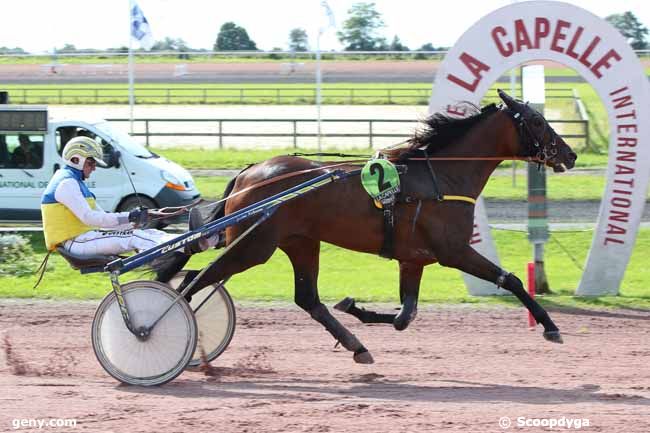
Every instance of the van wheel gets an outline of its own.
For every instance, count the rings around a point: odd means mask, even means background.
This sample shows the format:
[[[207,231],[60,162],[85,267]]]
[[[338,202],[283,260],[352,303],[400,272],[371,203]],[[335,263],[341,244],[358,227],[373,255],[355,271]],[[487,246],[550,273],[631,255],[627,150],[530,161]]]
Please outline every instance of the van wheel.
[[[128,212],[140,206],[147,207],[145,208],[153,209],[157,208],[157,204],[151,199],[147,197],[143,196],[135,197],[137,196],[130,196],[123,201],[118,207],[118,212]],[[162,221],[157,221],[149,224],[149,228],[162,229],[168,225],[161,222]]]

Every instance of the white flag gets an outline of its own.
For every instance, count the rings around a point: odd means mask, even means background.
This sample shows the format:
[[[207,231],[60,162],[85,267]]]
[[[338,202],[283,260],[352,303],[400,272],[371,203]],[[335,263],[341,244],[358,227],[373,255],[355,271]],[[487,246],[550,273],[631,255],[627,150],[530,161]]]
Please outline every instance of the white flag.
[[[141,47],[148,51],[154,45],[154,41],[152,32],[148,22],[142,11],[135,0],[131,11],[130,22],[131,20],[131,36],[139,42]]]
[[[328,19],[328,24],[321,27],[320,32],[322,33],[331,27],[335,28],[336,26],[334,15],[327,1],[326,0],[322,0],[321,5],[324,9]]]

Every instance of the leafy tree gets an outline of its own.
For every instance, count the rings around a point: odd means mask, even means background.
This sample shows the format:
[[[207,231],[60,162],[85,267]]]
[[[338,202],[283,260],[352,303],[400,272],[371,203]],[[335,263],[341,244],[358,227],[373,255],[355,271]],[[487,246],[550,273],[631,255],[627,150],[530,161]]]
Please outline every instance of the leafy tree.
[[[5,46],[1,46],[0,49],[0,54],[27,54],[27,52],[21,48],[17,47],[14,48],[10,48]]]
[[[627,39],[633,49],[639,50],[648,48],[648,43],[645,38],[648,34],[648,28],[645,27],[632,12],[628,11],[622,14],[612,14],[605,18],[608,22],[618,29],[623,36]]]
[[[108,48],[107,51],[109,52],[124,53],[128,53],[128,46],[119,46],[121,47],[113,48]]]
[[[247,50],[257,50],[256,43],[250,39],[248,33],[244,28],[237,25],[233,22],[227,22],[222,25],[213,48],[216,51]]]
[[[430,42],[422,45],[417,51],[436,51],[436,49]]]
[[[66,43],[62,48],[55,50],[59,53],[73,53],[78,51],[76,47],[72,44]]]
[[[158,41],[152,46],[151,51],[188,51],[189,48],[184,40],[180,38],[174,39],[166,36],[163,40]]]
[[[343,24],[343,30],[337,33],[338,38],[340,42],[346,45],[345,50],[352,51],[372,51],[385,49],[387,46],[385,38],[381,37],[377,34],[378,30],[385,26],[380,13],[376,11],[374,3],[355,3],[348,12],[350,16]]]
[[[292,51],[308,51],[308,38],[307,33],[304,29],[300,28],[295,28],[290,31],[289,38],[289,49]]]
[[[408,47],[402,44],[398,36],[396,34],[393,39],[393,40],[389,46],[389,50],[392,51],[410,51]]]

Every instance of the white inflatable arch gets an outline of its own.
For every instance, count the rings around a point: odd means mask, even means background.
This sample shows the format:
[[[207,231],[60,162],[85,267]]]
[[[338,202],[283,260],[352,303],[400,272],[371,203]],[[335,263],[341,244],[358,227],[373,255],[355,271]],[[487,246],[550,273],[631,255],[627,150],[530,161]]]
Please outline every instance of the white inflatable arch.
[[[633,249],[645,202],[650,165],[650,86],[641,63],[627,42],[615,28],[602,19],[579,7],[556,1],[528,1],[507,6],[490,13],[465,32],[444,59],[438,72],[429,106],[429,112],[445,111],[462,115],[462,100],[478,104],[495,81],[507,71],[525,62],[540,60],[552,60],[574,69],[595,89],[607,109],[610,129],[609,156],[606,185],[600,207],[597,225],[583,275],[576,291],[577,295],[594,295],[617,294]],[[498,264],[498,258],[490,232],[483,202],[479,200],[476,208],[473,247]],[[497,293],[494,285],[466,276],[466,283],[471,294]]]

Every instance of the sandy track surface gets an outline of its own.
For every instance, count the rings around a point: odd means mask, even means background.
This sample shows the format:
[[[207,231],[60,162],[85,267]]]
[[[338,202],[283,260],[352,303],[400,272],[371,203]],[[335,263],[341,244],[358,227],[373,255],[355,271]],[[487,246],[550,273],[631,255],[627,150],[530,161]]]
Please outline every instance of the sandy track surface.
[[[0,325],[3,347],[0,364],[0,431],[12,431],[12,419],[76,418],[77,427],[50,431],[129,432],[175,431],[186,432],[393,431],[425,432],[442,431],[502,431],[497,422],[505,415],[513,421],[510,431],[540,431],[539,427],[517,427],[517,417],[581,419],[583,431],[618,432],[650,432],[650,314],[645,311],[620,310],[604,312],[574,310],[551,313],[566,337],[564,346],[544,342],[539,331],[529,332],[522,308],[425,306],[409,329],[399,334],[390,327],[361,325],[340,313],[336,313],[375,355],[375,365],[355,365],[349,353],[335,346],[332,338],[303,312],[291,305],[238,306],[238,328],[230,348],[214,362],[218,376],[206,376],[199,372],[186,372],[170,384],[151,389],[119,385],[103,371],[93,356],[89,335],[95,302],[73,303],[2,300],[0,304]]]

